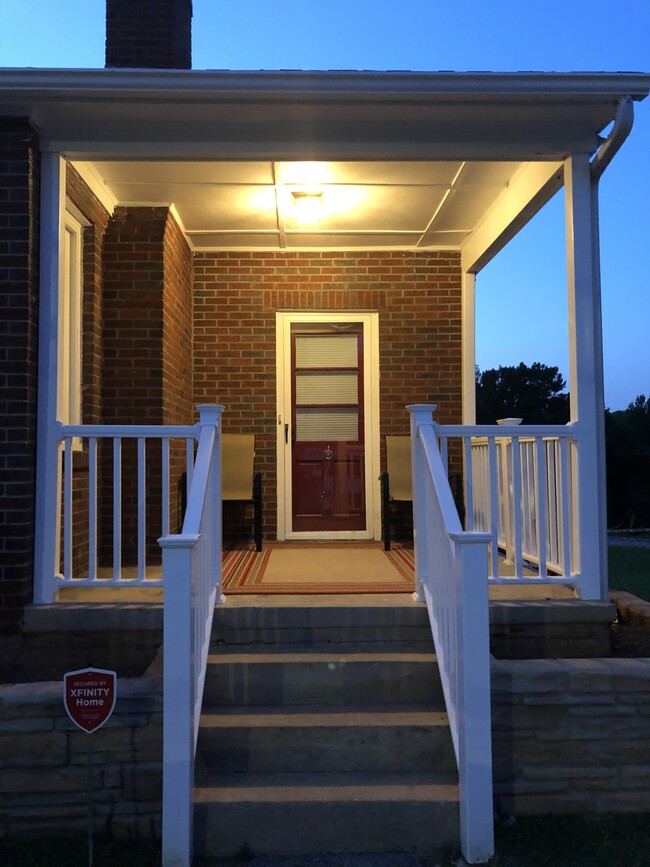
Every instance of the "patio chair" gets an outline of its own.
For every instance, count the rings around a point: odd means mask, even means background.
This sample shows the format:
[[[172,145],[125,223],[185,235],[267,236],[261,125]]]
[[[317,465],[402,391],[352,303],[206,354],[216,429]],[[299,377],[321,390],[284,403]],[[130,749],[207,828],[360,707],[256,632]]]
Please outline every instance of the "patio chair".
[[[262,474],[254,472],[255,444],[254,434],[223,434],[221,450],[222,458],[222,501],[230,501],[253,502],[254,511],[254,537],[257,552],[262,550]]]
[[[381,476],[382,499],[384,524],[384,550],[390,550],[391,540],[391,503],[399,501],[412,503],[413,499],[412,488],[411,447],[410,436],[386,436],[386,462],[387,470]]]

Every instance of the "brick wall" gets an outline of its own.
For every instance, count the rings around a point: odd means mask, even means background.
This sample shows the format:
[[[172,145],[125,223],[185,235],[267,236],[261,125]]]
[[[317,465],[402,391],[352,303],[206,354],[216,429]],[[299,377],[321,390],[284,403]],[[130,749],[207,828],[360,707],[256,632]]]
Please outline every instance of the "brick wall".
[[[370,310],[379,312],[381,434],[406,434],[409,429],[409,418],[404,408],[407,403],[438,403],[437,419],[444,423],[461,423],[461,276],[459,255],[452,252],[424,253],[402,252],[336,253],[197,253],[194,260],[194,401],[225,403],[224,431],[256,433],[256,468],[264,472],[264,533],[269,539],[276,535],[276,427],[275,312],[282,310]]]
[[[106,67],[113,67],[190,69],[191,65],[191,32],[192,0],[106,0]]]
[[[0,639],[19,634],[24,604],[31,602],[32,590],[34,529],[36,398],[37,373],[39,221],[39,142],[35,132],[26,119],[0,119],[0,307],[0,490]]]
[[[192,422],[191,257],[188,247],[168,208],[117,208],[106,232],[104,265],[103,386],[103,416],[106,423],[135,424],[188,424]],[[147,444],[147,539],[151,562],[161,559],[157,539],[161,533],[160,446],[154,441]],[[124,562],[134,562],[133,533],[137,498],[135,445],[125,442],[123,449],[123,527],[125,531]],[[172,531],[178,529],[180,506],[179,477],[185,452],[175,447],[172,456]],[[106,488],[103,505],[104,550],[108,559],[110,524],[105,518],[111,513],[113,491]],[[110,455],[104,473],[109,474]]]

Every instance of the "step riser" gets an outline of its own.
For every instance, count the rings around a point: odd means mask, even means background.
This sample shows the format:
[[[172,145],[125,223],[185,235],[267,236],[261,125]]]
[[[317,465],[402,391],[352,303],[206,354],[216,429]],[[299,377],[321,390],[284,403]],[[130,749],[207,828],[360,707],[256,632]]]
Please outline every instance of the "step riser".
[[[283,706],[310,705],[333,706],[386,705],[427,705],[442,706],[443,698],[438,669],[434,663],[405,661],[375,662],[332,662],[324,658],[322,662],[229,662],[225,659],[217,664],[208,666],[204,696],[204,707],[217,706]]]
[[[312,647],[317,648],[338,645],[367,645],[387,647],[393,646],[402,649],[427,650],[431,648],[431,631],[428,626],[408,628],[358,627],[353,626],[345,627],[332,626],[319,628],[279,628],[274,630],[263,628],[213,628],[211,638],[211,652],[218,652],[224,645],[230,647]]]
[[[272,803],[248,803],[195,806],[195,854],[206,857],[221,857],[235,855],[245,845],[258,855],[364,852],[410,852],[429,853],[436,848],[457,846],[459,832],[458,803],[422,801],[381,801],[367,802],[354,800],[342,802]]]
[[[297,607],[265,608],[219,606],[214,613],[211,646],[216,649],[220,646],[283,646],[298,645],[315,647],[333,644],[384,644],[431,648],[431,632],[426,611],[416,607],[383,606],[363,608],[338,606],[305,608]]]
[[[198,752],[206,770],[218,777],[218,773],[299,773],[308,770],[315,773],[328,772],[372,772],[433,771],[455,773],[455,762],[449,729],[445,726],[358,726],[341,728],[331,725],[315,728],[285,727],[236,729],[221,728],[213,729],[201,728]]]

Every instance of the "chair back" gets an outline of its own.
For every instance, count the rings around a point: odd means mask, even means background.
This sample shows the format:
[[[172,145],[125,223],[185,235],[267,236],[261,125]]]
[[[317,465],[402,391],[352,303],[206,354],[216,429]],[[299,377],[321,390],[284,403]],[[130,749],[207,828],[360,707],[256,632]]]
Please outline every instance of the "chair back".
[[[248,501],[253,499],[254,460],[255,454],[255,434],[222,434],[221,452],[222,460],[222,500],[244,500]]]
[[[386,442],[387,470],[389,476],[390,496],[391,500],[397,500],[412,501],[413,497],[412,488],[411,441],[409,436],[386,435]]]

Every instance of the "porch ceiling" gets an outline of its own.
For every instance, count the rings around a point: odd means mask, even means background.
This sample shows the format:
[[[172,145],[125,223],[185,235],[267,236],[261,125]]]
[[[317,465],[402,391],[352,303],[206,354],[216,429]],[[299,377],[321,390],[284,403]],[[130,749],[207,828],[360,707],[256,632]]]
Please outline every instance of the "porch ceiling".
[[[194,250],[266,249],[270,250],[343,249],[459,249],[523,168],[520,162],[379,162],[168,162],[115,162],[75,163],[84,175],[92,172],[121,205],[173,204]],[[301,226],[292,192],[320,192],[318,222]]]

